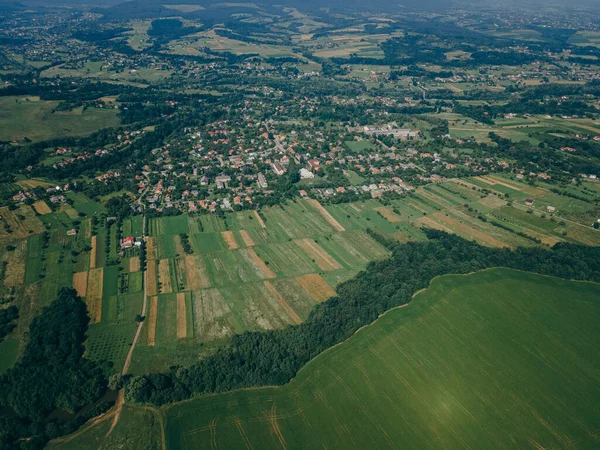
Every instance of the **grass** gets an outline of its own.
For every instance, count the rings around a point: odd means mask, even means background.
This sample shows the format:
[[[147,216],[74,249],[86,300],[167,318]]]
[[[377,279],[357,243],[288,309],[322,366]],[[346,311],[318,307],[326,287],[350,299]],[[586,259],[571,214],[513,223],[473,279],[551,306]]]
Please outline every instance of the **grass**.
[[[88,135],[99,129],[117,127],[120,123],[117,114],[117,110],[92,108],[81,111],[77,110],[69,113],[51,112],[60,102],[48,101],[42,101],[37,98],[31,98],[28,102],[25,97],[2,97],[0,101],[0,141],[20,141],[26,137],[34,141],[38,141],[67,136],[81,136]]]
[[[600,440],[591,430],[598,429],[597,405],[600,397],[597,369],[600,359],[595,347],[598,336],[596,324],[600,316],[600,286],[592,283],[579,283],[503,269],[495,269],[467,276],[447,276],[434,280],[429,289],[417,295],[406,308],[393,310],[343,344],[321,355],[300,371],[295,379],[283,387],[244,390],[201,398],[168,407],[165,411],[167,448],[238,448],[246,446],[263,449],[278,448],[478,448],[482,446],[521,448],[596,448]]]
[[[19,348],[19,340],[12,338],[5,338],[0,344],[0,374],[5,372],[14,365],[17,359]]]
[[[149,450],[159,450],[161,446],[161,426],[159,416],[149,408],[126,406],[122,411],[119,421],[108,437],[106,436],[112,424],[112,420],[105,420],[98,425],[87,430],[83,433],[68,441],[61,440],[52,442],[48,445],[48,449],[73,450],[95,450],[99,448],[98,442],[102,441],[102,450],[117,450],[129,448],[135,448]]]

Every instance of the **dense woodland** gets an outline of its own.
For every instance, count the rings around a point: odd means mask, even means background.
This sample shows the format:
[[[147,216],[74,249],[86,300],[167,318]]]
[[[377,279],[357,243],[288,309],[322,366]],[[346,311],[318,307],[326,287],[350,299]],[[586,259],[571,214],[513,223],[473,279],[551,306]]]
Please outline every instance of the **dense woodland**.
[[[561,243],[548,250],[539,248],[495,249],[484,247],[456,236],[429,229],[427,242],[413,242],[399,245],[376,234],[370,233],[392,251],[392,256],[384,261],[372,263],[354,279],[340,285],[337,290],[338,295],[317,306],[303,324],[275,331],[263,332],[248,332],[232,337],[228,345],[191,367],[173,367],[169,373],[155,373],[128,378],[125,395],[129,401],[154,403],[158,405],[187,399],[195,395],[227,391],[240,388],[284,384],[291,380],[300,368],[324,350],[348,338],[361,327],[371,323],[385,311],[408,302],[415,292],[426,287],[434,277],[446,274],[462,274],[493,267],[506,267],[570,279],[600,281],[600,272],[597,262],[600,257],[600,248]]]
[[[76,294],[74,290],[63,288],[55,300],[36,317],[30,325],[27,345],[16,365],[0,378],[0,448],[5,449],[42,449],[48,440],[74,431],[87,420],[106,410],[111,404],[97,401],[105,394],[107,387],[107,377],[111,365],[101,365],[83,357],[84,347],[89,320],[85,303]]]

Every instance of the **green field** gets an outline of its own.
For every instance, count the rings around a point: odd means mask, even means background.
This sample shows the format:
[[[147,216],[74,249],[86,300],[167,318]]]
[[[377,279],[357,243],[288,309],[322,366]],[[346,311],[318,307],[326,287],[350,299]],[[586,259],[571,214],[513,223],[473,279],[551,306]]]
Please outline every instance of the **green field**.
[[[3,97],[0,101],[0,141],[21,140],[26,137],[34,141],[43,140],[67,136],[80,136],[87,135],[102,128],[117,127],[120,122],[117,116],[117,110],[92,108],[84,110],[78,109],[71,112],[51,112],[59,103],[54,101],[43,101],[31,96],[27,102],[26,97]]]
[[[597,448],[600,442],[597,432],[600,426],[597,408],[600,397],[598,370],[600,359],[597,350],[600,288],[597,284],[572,282],[504,269],[494,269],[467,276],[446,276],[434,280],[429,289],[417,295],[407,307],[393,310],[343,344],[321,355],[302,369],[294,380],[284,387],[245,390],[202,398],[168,407],[165,412],[167,449],[222,448],[340,448]]]

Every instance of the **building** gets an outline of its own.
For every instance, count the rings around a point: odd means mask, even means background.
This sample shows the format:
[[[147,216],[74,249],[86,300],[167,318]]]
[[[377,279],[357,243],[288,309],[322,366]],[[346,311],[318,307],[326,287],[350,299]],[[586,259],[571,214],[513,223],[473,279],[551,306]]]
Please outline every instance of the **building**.
[[[128,236],[123,239],[121,243],[121,247],[127,249],[132,248],[135,244],[135,237],[133,236]]]
[[[283,166],[283,165],[278,162],[276,162],[272,164],[273,169],[276,175],[280,176],[284,174],[286,170]]]
[[[299,172],[301,180],[302,179],[312,179],[314,178],[314,174],[308,170],[304,168],[301,168]]]
[[[261,188],[264,189],[268,188],[268,184],[265,177],[261,172],[259,175],[258,173],[258,183]]]

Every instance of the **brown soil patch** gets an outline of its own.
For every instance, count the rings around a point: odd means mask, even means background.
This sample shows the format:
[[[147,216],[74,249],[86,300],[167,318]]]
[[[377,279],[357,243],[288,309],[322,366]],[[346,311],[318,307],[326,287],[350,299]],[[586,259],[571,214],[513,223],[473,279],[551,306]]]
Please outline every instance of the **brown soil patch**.
[[[86,298],[88,312],[91,324],[98,323],[101,321],[102,311],[103,278],[103,271],[102,267],[97,269],[93,269],[89,271]]]
[[[275,274],[266,264],[256,253],[253,248],[247,248],[240,251],[246,259],[250,261],[254,266],[257,269],[263,274],[265,278],[275,278],[276,276]]]
[[[148,319],[148,346],[155,346],[156,328],[158,308],[158,297],[152,297],[151,299],[149,315]]]
[[[192,290],[196,290],[204,288],[210,287],[210,281],[203,261],[201,256],[187,255],[185,258],[187,287]]]
[[[97,251],[97,236],[92,236],[91,241],[91,245],[90,260],[89,265],[90,269],[94,269],[96,267]]]
[[[335,290],[328,284],[324,278],[317,274],[310,274],[296,277],[296,281],[300,284],[303,289],[307,291],[310,296],[317,302],[322,302],[337,294]]]
[[[135,272],[140,271],[141,265],[139,256],[135,256],[130,258],[129,263],[129,271],[131,272]]]
[[[78,297],[86,297],[87,289],[87,284],[88,272],[78,272],[73,275],[73,287],[77,292]]]
[[[178,293],[177,296],[177,338],[187,338],[187,320],[186,301],[184,293]]]
[[[335,230],[342,232],[346,230],[318,201],[314,199],[307,200],[326,220]]]
[[[341,269],[344,267],[332,257],[320,246],[313,240],[308,238],[295,240],[294,242],[311,257],[321,270],[336,270]]]
[[[392,210],[390,207],[377,207],[379,208],[374,208],[374,210],[380,213],[388,222],[392,223],[396,223],[401,222],[401,220],[400,216],[396,215]]]
[[[223,231],[221,233],[227,245],[229,250],[234,250],[238,248],[238,245],[233,232],[231,231]]]
[[[254,212],[255,217],[259,223],[262,228],[266,228],[266,225],[263,220],[260,216],[256,210]]]
[[[52,211],[48,205],[42,200],[38,200],[40,201],[36,201],[33,205],[34,210],[35,209],[38,214],[43,215],[50,214]]]
[[[169,259],[163,259],[159,261],[158,268],[158,275],[160,286],[160,293],[163,294],[172,292],[171,278],[170,276]]]
[[[153,259],[157,259],[157,250],[156,239],[153,237],[148,237],[146,240],[146,249],[147,259],[149,260]]]
[[[279,304],[286,312],[295,323],[298,324],[302,323],[302,320],[293,309],[285,300],[281,295],[269,281],[264,281],[264,285],[271,294],[272,294]]]
[[[240,234],[244,242],[247,247],[250,247],[255,245],[255,243],[249,234],[246,230],[240,230]]]
[[[147,270],[146,272],[147,276],[146,280],[147,282],[147,286],[146,290],[148,296],[155,296],[158,294],[157,285],[157,261],[154,259],[147,261]]]

